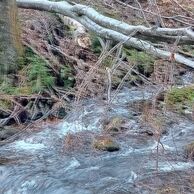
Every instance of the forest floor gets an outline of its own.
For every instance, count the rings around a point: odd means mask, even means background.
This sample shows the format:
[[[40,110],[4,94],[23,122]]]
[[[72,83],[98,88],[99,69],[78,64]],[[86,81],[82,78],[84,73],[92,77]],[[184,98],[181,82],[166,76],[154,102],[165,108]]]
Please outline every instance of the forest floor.
[[[24,57],[21,57],[19,61],[18,73],[15,77],[15,85],[5,84],[2,91],[0,103],[1,107],[0,112],[1,126],[7,126],[23,128],[27,125],[47,120],[49,122],[64,118],[70,109],[71,100],[78,101],[86,97],[91,97],[102,96],[107,90],[108,81],[107,76],[107,68],[112,68],[118,60],[117,52],[119,48],[104,57],[101,54],[102,48],[98,39],[94,34],[90,34],[92,45],[88,48],[83,48],[77,45],[73,37],[74,27],[70,25],[65,26],[58,16],[50,13],[43,12],[32,10],[19,9],[19,15],[21,26],[22,41],[25,49]],[[142,8],[136,3],[130,3],[130,1],[90,1],[77,1],[94,7],[110,17],[121,19],[131,24],[140,24],[161,25],[161,18],[165,27],[177,27],[188,26],[188,23],[194,26],[194,20],[192,19],[194,14],[194,9],[189,0],[185,1],[164,0],[159,2],[157,9],[160,14],[157,18],[152,13],[157,8],[141,1]],[[126,55],[123,59],[124,65],[117,64],[117,68],[111,76],[112,81],[111,86],[113,90],[119,89],[122,84],[128,87],[148,84],[159,85],[166,88],[171,86],[180,82],[180,77],[188,72],[193,71],[181,65],[166,61],[156,59],[143,52],[130,49],[122,48],[122,52]],[[185,55],[194,56],[194,50],[192,46],[185,46],[181,48]],[[131,74],[126,77],[126,72],[129,72],[129,68],[135,66]],[[3,132],[2,139],[6,139],[8,135]],[[141,9],[146,10],[143,20]],[[139,10],[134,10],[135,6]]]

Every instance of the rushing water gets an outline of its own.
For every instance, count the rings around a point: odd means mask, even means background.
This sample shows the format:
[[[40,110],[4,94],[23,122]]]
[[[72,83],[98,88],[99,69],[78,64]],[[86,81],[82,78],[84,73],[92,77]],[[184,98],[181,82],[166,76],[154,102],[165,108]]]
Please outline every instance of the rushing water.
[[[128,103],[143,99],[147,100],[151,98],[156,89],[146,88],[142,90],[124,88],[116,97],[111,105],[107,108],[106,103],[98,100],[88,100],[67,115],[65,121],[53,127],[52,125],[44,126],[42,130],[34,132],[23,133],[17,140],[0,147],[0,154],[2,159],[0,159],[0,193],[5,194],[104,194],[156,193],[157,188],[170,184],[181,186],[185,193],[193,193],[192,187],[188,183],[187,179],[193,172],[194,163],[184,159],[183,152],[184,145],[194,140],[194,124],[190,121],[184,118],[175,118],[173,122],[169,123],[167,127],[167,131],[161,139],[159,146],[154,136],[148,136],[140,134],[141,128],[138,114],[127,106]],[[117,152],[103,152],[92,149],[83,149],[73,152],[64,152],[64,139],[68,132],[76,133],[84,132],[87,138],[87,134],[100,132],[102,119],[120,115],[128,119],[128,130],[118,139],[121,149]],[[169,118],[175,115],[169,114]],[[186,185],[189,188],[185,189]]]

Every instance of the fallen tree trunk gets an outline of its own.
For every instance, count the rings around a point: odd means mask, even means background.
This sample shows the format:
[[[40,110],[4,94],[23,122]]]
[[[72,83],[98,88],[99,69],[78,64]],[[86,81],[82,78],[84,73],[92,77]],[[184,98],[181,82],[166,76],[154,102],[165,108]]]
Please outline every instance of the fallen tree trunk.
[[[153,37],[157,38],[164,39],[163,42],[168,42],[167,40],[177,41],[177,43],[194,44],[194,32],[191,27],[183,28],[148,28],[144,26],[136,26],[130,25],[121,21],[110,18],[102,15],[91,8],[80,4],[73,5],[65,1],[61,2],[51,2],[47,0],[17,0],[17,5],[21,8],[41,10],[46,11],[58,13],[62,15],[70,17],[81,23],[83,25],[89,30],[104,38],[111,39],[117,42],[120,42],[127,46],[133,47],[137,49],[143,50],[157,57],[169,60],[170,59],[188,66],[194,68],[194,62],[191,58],[187,58],[184,56],[174,52],[160,49],[154,46],[151,42],[138,38],[139,33],[143,37]]]

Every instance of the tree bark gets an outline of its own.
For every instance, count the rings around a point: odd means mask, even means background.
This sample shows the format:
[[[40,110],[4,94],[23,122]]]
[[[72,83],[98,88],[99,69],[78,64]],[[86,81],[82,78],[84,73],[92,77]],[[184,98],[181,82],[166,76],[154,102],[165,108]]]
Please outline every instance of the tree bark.
[[[20,44],[17,26],[17,8],[15,0],[0,0],[0,71],[1,75],[6,75],[12,72],[16,72],[18,54],[21,48],[21,44]]]

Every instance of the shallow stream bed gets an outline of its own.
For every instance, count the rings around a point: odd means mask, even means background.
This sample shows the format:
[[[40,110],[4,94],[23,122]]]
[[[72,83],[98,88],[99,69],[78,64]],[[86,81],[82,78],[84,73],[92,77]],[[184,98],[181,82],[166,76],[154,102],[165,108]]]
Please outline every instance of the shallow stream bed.
[[[166,132],[162,136],[159,144],[155,135],[151,136],[141,133],[142,129],[142,125],[139,113],[130,108],[129,104],[134,102],[151,99],[157,88],[143,88],[142,90],[134,88],[130,89],[124,88],[113,101],[111,105],[107,106],[105,101],[91,99],[83,102],[68,114],[67,118],[62,122],[54,126],[52,125],[43,126],[41,130],[23,133],[14,142],[8,143],[0,147],[0,193],[5,194],[109,194],[122,194],[137,193],[148,194],[161,193],[165,188],[173,190],[177,193],[194,193],[194,162],[185,159],[184,154],[184,146],[194,140],[194,123],[186,118],[180,117],[173,118],[175,114],[168,114],[171,121],[166,127]],[[102,119],[115,116],[121,116],[127,119],[127,130],[115,137],[121,149],[116,152],[97,151],[85,142],[85,145],[79,149],[74,151],[64,151],[65,137],[70,133],[77,134],[81,134],[83,139],[87,139],[90,135],[92,138],[94,134],[99,134],[102,127]]]

